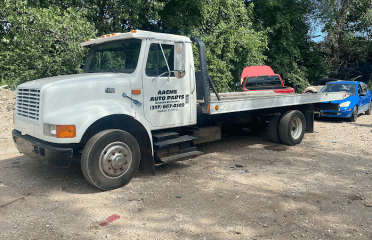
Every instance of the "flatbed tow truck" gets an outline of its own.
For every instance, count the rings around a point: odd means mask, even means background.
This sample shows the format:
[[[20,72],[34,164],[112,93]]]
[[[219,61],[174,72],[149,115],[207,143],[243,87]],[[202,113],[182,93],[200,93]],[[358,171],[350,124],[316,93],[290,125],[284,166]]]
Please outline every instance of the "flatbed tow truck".
[[[313,132],[315,103],[342,99],[346,96],[343,92],[318,94],[279,94],[272,92],[242,92],[218,93],[208,72],[204,44],[200,39],[193,39],[183,36],[136,30],[131,32],[111,34],[81,43],[82,47],[91,48],[82,74],[59,76],[26,82],[17,87],[16,106],[14,117],[13,141],[20,152],[34,159],[45,162],[54,167],[69,167],[74,157],[80,160],[82,171],[88,182],[101,189],[108,190],[124,186],[129,183],[139,169],[146,173],[155,174],[155,165],[189,159],[202,153],[195,148],[198,144],[221,139],[221,128],[232,126],[236,129],[246,127],[253,129],[262,124],[267,124],[271,141],[288,145],[300,144],[306,132]],[[193,43],[197,45],[199,53],[200,71],[195,72],[192,47]]]

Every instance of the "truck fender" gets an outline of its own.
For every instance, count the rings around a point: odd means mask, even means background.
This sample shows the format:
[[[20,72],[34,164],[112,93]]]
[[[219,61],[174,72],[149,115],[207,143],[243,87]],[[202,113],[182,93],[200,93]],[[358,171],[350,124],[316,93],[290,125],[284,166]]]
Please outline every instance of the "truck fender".
[[[85,146],[86,142],[93,136],[97,133],[107,129],[120,129],[125,131],[132,135],[137,141],[140,147],[141,155],[141,159],[139,168],[142,172],[146,173],[155,174],[155,164],[151,133],[147,125],[141,124],[144,123],[130,116],[121,114],[114,114],[112,115],[108,115],[104,117],[99,119],[90,125],[84,134],[81,141],[80,145]]]
[[[140,169],[146,172],[154,174],[155,170],[154,155],[150,125],[147,120],[129,106],[120,101],[111,100],[102,102],[102,101],[95,100],[93,101],[85,102],[54,111],[44,116],[43,122],[62,125],[65,124],[75,124],[77,129],[76,138],[64,139],[65,141],[69,139],[71,143],[85,144],[97,131],[106,129],[111,127],[124,130],[135,136],[141,147],[141,154],[143,155],[141,160]],[[142,142],[146,144],[141,144]]]

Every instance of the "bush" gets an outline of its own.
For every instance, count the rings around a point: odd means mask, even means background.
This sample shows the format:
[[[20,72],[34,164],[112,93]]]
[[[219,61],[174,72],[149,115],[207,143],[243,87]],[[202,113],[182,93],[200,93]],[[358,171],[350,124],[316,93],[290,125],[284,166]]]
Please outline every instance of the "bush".
[[[65,11],[56,7],[42,8],[36,8],[28,7],[25,2],[17,1],[17,3],[3,3],[3,16],[8,22],[8,29],[4,29],[0,36],[0,47],[2,50],[0,53],[0,80],[13,88],[18,85],[24,82],[36,79],[65,74],[77,73],[81,72],[81,68],[87,50],[80,48],[79,43],[86,40],[95,35],[96,31],[94,25],[83,18],[83,11],[77,11],[73,8],[69,8]]]

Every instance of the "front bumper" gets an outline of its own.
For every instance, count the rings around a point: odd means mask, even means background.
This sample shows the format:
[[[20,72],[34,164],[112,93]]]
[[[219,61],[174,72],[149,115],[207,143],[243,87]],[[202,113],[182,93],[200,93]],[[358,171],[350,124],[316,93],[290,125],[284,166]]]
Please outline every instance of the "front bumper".
[[[332,117],[347,118],[351,117],[352,114],[352,110],[351,112],[347,111],[322,111],[321,109],[320,113],[321,111],[321,116],[328,117]]]
[[[12,132],[13,140],[18,151],[33,159],[47,164],[53,167],[60,168],[65,168],[69,167],[72,161],[73,152],[73,148],[64,148],[53,146],[49,143],[40,140],[35,138],[28,135],[23,135],[18,131],[14,129]]]

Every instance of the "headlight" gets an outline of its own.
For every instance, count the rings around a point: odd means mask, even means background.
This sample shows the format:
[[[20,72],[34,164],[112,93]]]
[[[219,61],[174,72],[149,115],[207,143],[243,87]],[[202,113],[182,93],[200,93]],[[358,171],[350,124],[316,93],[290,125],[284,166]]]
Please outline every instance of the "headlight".
[[[348,107],[349,106],[351,102],[349,101],[342,103],[338,106],[343,107]]]
[[[44,127],[44,135],[48,136],[52,136],[55,137],[56,135],[56,125],[50,124],[46,124],[45,122]]]
[[[74,125],[60,125],[48,124],[44,124],[44,135],[49,136],[60,138],[75,138],[76,136],[76,126]]]

